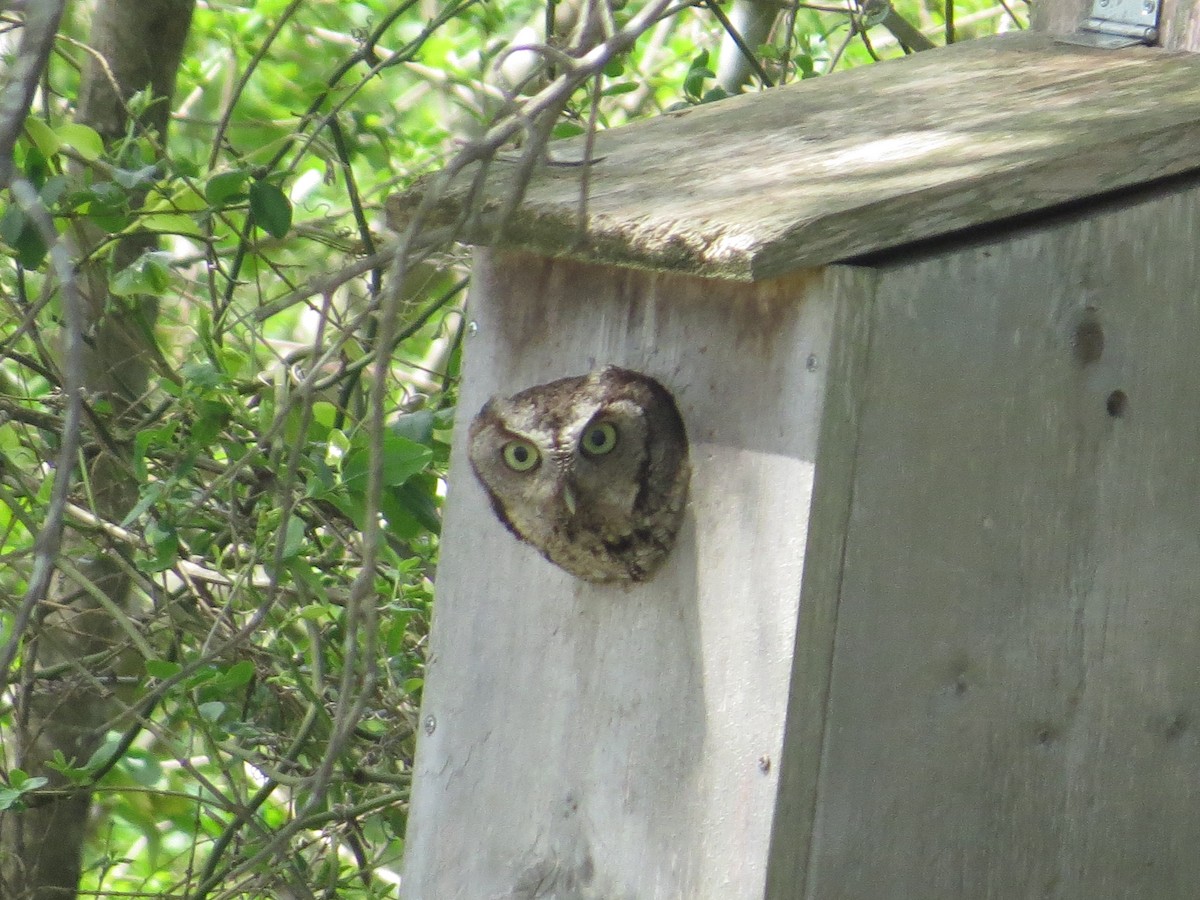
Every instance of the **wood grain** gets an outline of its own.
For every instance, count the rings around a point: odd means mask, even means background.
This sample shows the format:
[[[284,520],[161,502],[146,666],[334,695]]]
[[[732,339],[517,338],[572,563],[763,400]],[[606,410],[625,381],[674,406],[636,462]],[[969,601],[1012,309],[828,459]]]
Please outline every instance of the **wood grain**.
[[[1192,186],[1044,228],[880,267],[845,553],[828,705],[807,712],[826,717],[812,842],[798,827],[793,847],[806,857],[807,887],[770,896],[870,900],[883,897],[1107,900],[1126,897],[1191,898],[1200,879],[1200,602],[1200,394],[1196,361],[1200,337],[1200,190]],[[828,653],[826,629],[801,634],[798,656]]]
[[[802,897],[813,831],[833,666],[845,555],[859,445],[859,424],[867,391],[870,332],[879,273],[869,269],[838,266],[827,270],[827,284],[834,298],[837,315],[830,364],[830,386],[824,402],[805,559],[797,635],[776,806],[774,811],[768,868],[767,899]]]
[[[1151,48],[1103,51],[1056,44],[1050,35],[1026,33],[987,38],[663,116],[597,135],[585,234],[578,226],[581,167],[550,165],[536,171],[518,213],[501,229],[496,217],[513,190],[514,163],[493,163],[479,215],[463,236],[471,242],[535,250],[541,254],[744,280],[760,279],[1005,219],[1197,168],[1196,146],[1200,145],[1200,58]],[[581,159],[581,143],[571,140],[552,145],[552,156],[562,162]],[[413,196],[391,198],[391,223],[403,227]],[[443,203],[442,222],[453,218],[459,196]]]
[[[406,855],[405,898],[420,900],[541,897],[580,900],[666,900],[762,896],[791,670],[821,408],[829,377],[835,298],[819,274],[808,272],[753,286],[484,252],[477,260],[469,312],[478,329],[468,342],[459,421],[460,434],[486,398],[611,363],[645,371],[672,389],[688,429],[693,470],[688,515],[673,554],[652,582],[627,589],[583,583],[548,563],[496,521],[465,460],[465,441],[455,441],[438,578],[438,596]]]

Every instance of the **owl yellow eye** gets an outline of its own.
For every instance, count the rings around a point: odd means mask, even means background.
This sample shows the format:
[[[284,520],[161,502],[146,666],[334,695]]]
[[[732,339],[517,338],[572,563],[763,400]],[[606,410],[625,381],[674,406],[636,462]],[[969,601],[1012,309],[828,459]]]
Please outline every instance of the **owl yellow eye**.
[[[539,454],[536,448],[531,442],[520,439],[514,439],[503,445],[502,454],[504,461],[508,467],[517,472],[524,472],[532,469],[539,463]]]
[[[586,454],[597,456],[606,454],[614,449],[617,443],[617,430],[613,424],[606,422],[600,422],[588,426],[584,433],[582,441],[582,448]]]

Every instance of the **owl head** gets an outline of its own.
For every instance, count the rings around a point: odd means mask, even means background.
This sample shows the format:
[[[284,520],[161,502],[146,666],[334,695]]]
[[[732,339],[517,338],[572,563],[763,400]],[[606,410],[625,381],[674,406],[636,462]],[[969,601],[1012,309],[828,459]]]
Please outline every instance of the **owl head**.
[[[611,365],[586,375],[565,378],[488,401],[471,425],[468,452],[474,472],[488,495],[497,517],[516,537],[534,546],[550,561],[579,578],[592,582],[639,582],[651,577],[669,553],[681,522],[689,478],[688,447],[684,425],[671,394],[654,378]]]

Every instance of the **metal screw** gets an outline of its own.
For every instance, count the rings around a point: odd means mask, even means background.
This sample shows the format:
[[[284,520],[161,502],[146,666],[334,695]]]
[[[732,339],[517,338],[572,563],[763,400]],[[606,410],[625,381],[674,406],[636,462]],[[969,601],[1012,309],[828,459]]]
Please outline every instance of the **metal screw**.
[[[437,725],[436,718],[432,715],[428,715],[424,721],[424,728],[427,735],[432,735],[436,729]]]
[[[1143,0],[1142,8],[1144,13],[1148,15],[1153,14],[1156,8],[1156,0]]]
[[[818,368],[818,359],[816,354],[809,354],[806,360],[806,368],[808,372],[816,372]]]
[[[474,336],[478,331],[478,325],[476,321],[470,319],[466,326],[466,332],[468,336]]]

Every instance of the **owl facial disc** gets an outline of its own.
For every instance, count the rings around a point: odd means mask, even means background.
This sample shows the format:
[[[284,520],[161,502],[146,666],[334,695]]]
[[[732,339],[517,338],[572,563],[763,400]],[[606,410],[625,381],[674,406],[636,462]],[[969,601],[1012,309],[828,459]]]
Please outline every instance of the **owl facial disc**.
[[[671,393],[654,378],[610,365],[586,375],[565,378],[528,388],[510,397],[493,397],[470,425],[469,455],[473,470],[488,495],[496,515],[512,534],[538,549],[546,559],[579,578],[597,583],[646,581],[657,571],[672,549],[683,515],[690,473],[686,430]]]

